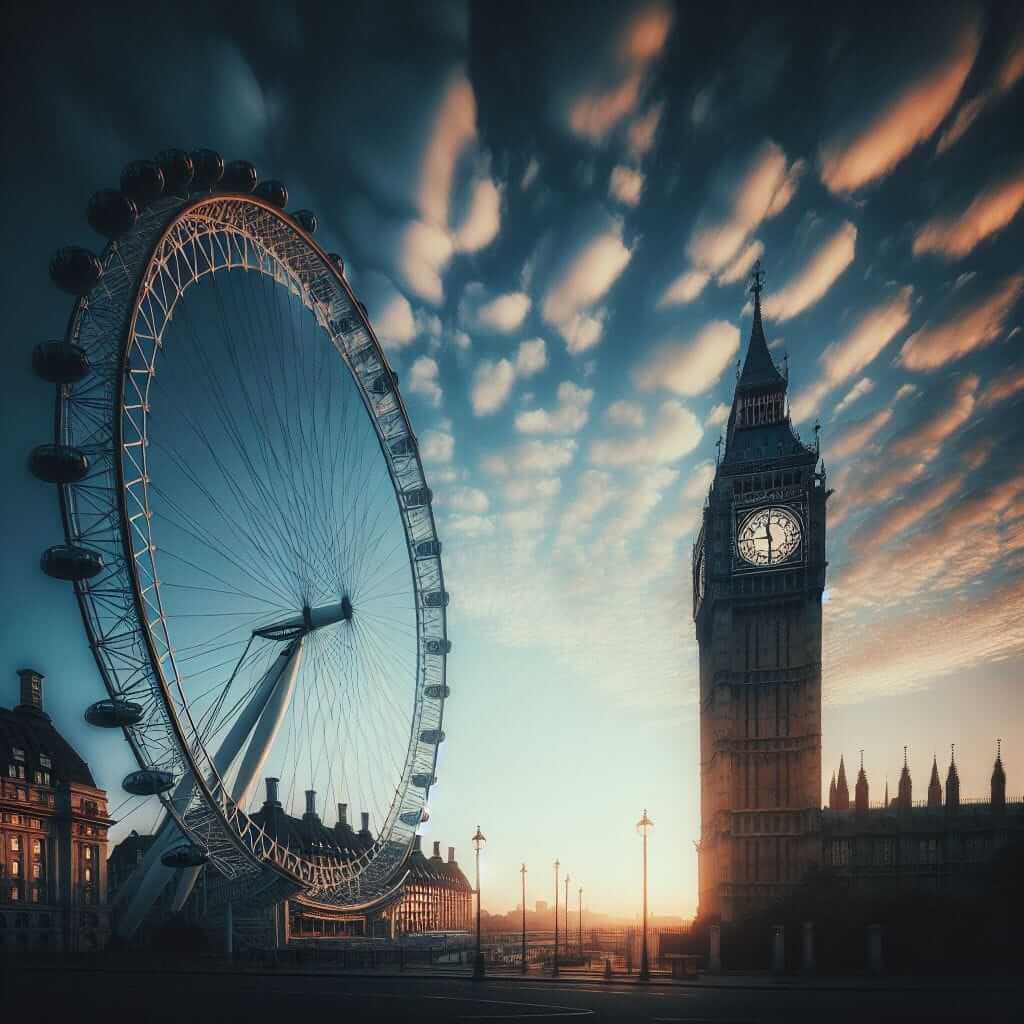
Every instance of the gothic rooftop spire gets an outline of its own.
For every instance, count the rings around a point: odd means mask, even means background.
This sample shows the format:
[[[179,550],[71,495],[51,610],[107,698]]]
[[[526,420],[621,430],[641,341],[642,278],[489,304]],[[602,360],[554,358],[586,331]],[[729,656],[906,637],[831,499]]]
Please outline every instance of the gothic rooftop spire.
[[[750,290],[754,297],[754,311],[747,355],[737,383],[737,391],[770,388],[786,389],[786,381],[776,366],[770,354],[763,327],[760,296],[764,286],[764,273],[759,259],[754,265],[751,275],[752,282]]]

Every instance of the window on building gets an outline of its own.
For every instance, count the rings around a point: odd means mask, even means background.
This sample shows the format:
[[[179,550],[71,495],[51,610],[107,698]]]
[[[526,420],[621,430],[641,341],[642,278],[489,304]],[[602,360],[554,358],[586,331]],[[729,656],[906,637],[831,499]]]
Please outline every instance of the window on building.
[[[42,875],[42,864],[38,862],[32,865],[32,877],[35,879],[41,879]]]
[[[84,880],[86,884],[91,883],[92,879],[92,871],[91,867],[86,867],[84,870]]]
[[[20,876],[20,861],[16,860],[10,861],[10,867],[9,872],[12,878],[16,878]]]
[[[14,761],[23,762],[25,761],[25,752],[22,748],[14,747],[12,749],[12,757]]]
[[[20,852],[21,848],[21,840],[19,835],[12,835],[10,838],[10,848],[11,852]]]
[[[50,786],[50,775],[49,771],[39,770],[34,771],[34,780],[36,784]]]
[[[23,764],[10,763],[8,769],[8,773],[10,777],[20,779],[25,779],[25,768]]]
[[[31,890],[31,902],[36,903],[40,903],[42,900],[42,893],[41,888],[37,886],[33,886]]]
[[[9,898],[10,902],[18,902],[20,897],[19,888],[15,885],[10,887],[9,892]]]
[[[32,844],[32,853],[34,857],[40,857],[42,853],[42,841],[39,839],[33,839]]]
[[[43,768],[48,770],[52,768],[52,762],[49,756],[45,754],[40,754],[39,758],[40,766]]]
[[[91,861],[93,852],[91,847],[84,847],[84,859],[87,861]]]
[[[40,819],[36,818],[31,818],[29,822],[30,827],[34,829],[41,829],[41,823]]]

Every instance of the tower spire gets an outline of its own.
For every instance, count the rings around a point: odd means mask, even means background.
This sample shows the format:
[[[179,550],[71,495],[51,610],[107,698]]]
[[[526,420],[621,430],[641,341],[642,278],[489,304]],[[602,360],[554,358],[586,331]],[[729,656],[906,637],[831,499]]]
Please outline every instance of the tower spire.
[[[844,758],[842,754],[836,784],[836,810],[845,811],[849,809],[849,791],[845,768]]]
[[[928,808],[940,808],[942,805],[942,791],[937,766],[937,758],[933,753],[933,765],[928,790]]]
[[[1005,807],[1006,777],[1004,768],[1001,759],[1001,739],[997,739],[997,756],[995,761],[991,778],[991,803],[993,811],[1002,811]]]
[[[898,804],[901,810],[908,811],[912,808],[912,783],[909,770],[908,757],[908,747],[904,745],[904,762],[899,781],[898,792]]]
[[[955,744],[951,744],[951,759],[946,780],[945,805],[947,812],[952,811],[959,807],[959,780],[957,768],[955,762]]]
[[[737,383],[737,391],[786,391],[786,378],[778,369],[770,355],[762,321],[761,294],[764,288],[765,273],[759,259],[752,269],[750,291],[754,298],[753,318],[747,353]]]
[[[855,809],[858,814],[862,814],[867,812],[869,805],[869,790],[865,770],[864,771],[863,749],[860,752],[860,765],[855,786]]]

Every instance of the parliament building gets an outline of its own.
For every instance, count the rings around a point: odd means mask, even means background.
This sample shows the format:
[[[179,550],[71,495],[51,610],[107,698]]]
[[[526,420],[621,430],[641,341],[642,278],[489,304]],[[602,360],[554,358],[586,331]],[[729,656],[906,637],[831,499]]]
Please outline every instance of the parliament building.
[[[791,425],[787,400],[788,372],[779,371],[769,351],[761,316],[762,272],[757,264],[753,276],[753,322],[745,361],[738,377],[725,437],[693,552],[693,608],[699,652],[701,839],[698,844],[699,917],[731,920],[782,902],[816,869],[828,869],[874,895],[890,886],[963,891],[1004,845],[1024,839],[1024,802],[1006,802],[1006,779],[1000,752],[995,759],[990,800],[961,802],[955,758],[950,760],[944,797],[934,761],[927,801],[913,801],[909,764],[905,763],[896,798],[871,807],[866,770],[861,763],[851,802],[844,761],[833,779],[829,807],[821,808],[822,662],[822,598],[826,575],[826,507],[830,495],[817,441],[806,444]]]

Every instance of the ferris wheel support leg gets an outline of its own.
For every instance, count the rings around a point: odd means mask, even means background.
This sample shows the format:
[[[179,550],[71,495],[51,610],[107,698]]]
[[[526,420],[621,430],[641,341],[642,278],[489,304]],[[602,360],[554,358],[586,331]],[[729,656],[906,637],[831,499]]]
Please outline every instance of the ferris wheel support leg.
[[[228,771],[252,732],[270,706],[277,703],[273,699],[284,687],[290,695],[301,660],[301,636],[279,655],[266,673],[245,708],[236,719],[213,759],[215,770],[222,775]],[[118,924],[118,933],[127,938],[135,932],[177,869],[165,867],[160,861],[162,854],[183,837],[180,828],[167,816],[140,869],[142,873],[128,907]],[[178,912],[189,896],[200,871],[199,867],[182,870],[171,907],[172,912]],[[195,782],[189,773],[178,785],[173,800],[180,806],[187,803]],[[266,758],[268,746],[257,766],[257,772]],[[251,790],[251,784],[245,795],[246,800]]]
[[[302,659],[303,638],[299,637],[278,657],[243,716],[249,721],[244,733],[247,738],[256,724],[256,730],[234,784],[232,798],[235,803],[244,806],[248,801],[288,708]],[[182,869],[171,907],[172,912],[177,913],[184,906],[201,872],[201,867]],[[219,773],[225,772],[236,757],[241,744],[234,746],[227,763],[222,766],[220,762],[223,745],[215,760]],[[257,714],[254,718],[250,712],[254,705],[259,705]]]

